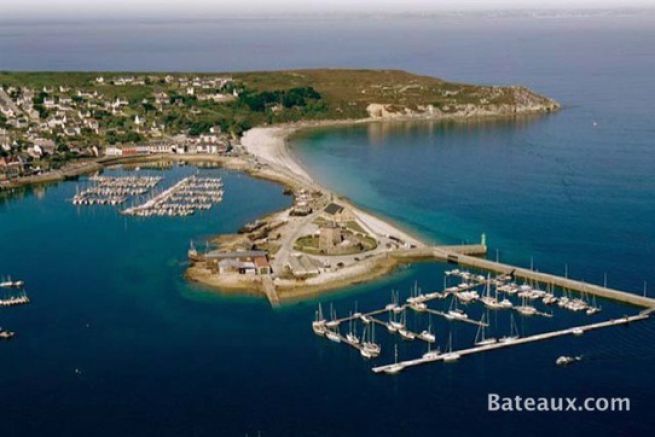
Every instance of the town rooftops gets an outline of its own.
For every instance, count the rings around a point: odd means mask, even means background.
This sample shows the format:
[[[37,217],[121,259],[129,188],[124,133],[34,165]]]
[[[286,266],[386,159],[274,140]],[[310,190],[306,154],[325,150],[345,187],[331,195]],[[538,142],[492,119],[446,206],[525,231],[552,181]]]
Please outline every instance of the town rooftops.
[[[324,211],[328,214],[333,215],[341,213],[343,211],[344,207],[339,205],[335,203],[331,203],[325,207]]]

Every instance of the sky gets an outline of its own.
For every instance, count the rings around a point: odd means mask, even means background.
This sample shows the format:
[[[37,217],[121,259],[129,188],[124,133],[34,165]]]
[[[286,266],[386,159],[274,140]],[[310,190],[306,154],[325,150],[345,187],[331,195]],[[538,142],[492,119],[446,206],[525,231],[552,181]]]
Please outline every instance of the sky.
[[[422,13],[455,10],[459,11],[511,9],[590,9],[655,7],[655,0],[464,0],[103,0],[1,0],[0,20],[4,18],[74,18],[88,16],[183,16],[187,17],[213,15],[248,14],[282,14],[290,12],[305,13],[348,12],[382,12],[386,13],[401,12]]]

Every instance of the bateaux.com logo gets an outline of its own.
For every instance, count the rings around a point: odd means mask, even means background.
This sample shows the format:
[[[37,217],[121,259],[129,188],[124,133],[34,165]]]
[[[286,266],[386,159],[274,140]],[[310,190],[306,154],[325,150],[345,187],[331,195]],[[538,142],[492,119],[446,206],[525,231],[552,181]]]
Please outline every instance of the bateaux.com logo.
[[[504,396],[494,393],[489,393],[487,403],[488,411],[495,412],[625,412],[630,411],[630,399],[626,397],[590,397],[579,399],[575,397],[533,397],[511,396]]]

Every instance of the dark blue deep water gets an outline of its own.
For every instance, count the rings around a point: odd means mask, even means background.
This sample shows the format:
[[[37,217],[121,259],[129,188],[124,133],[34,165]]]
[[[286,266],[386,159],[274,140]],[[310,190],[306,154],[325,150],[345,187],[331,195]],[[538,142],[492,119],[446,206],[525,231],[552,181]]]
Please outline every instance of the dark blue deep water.
[[[392,378],[375,375],[353,350],[315,338],[308,326],[317,302],[297,303],[273,312],[262,299],[221,295],[187,284],[182,276],[189,239],[201,242],[214,233],[233,232],[245,222],[289,204],[280,187],[223,170],[203,170],[224,176],[226,200],[211,212],[184,219],[136,219],[120,216],[113,208],[76,208],[65,201],[76,191],[72,181],[25,193],[0,203],[0,273],[26,279],[32,305],[0,310],[0,324],[18,332],[16,339],[0,346],[0,435],[134,436],[153,435],[469,435],[482,433],[540,435],[647,435],[655,424],[652,414],[655,327],[651,321],[462,359],[458,364],[422,366]],[[548,117],[496,122],[374,125],[311,131],[295,139],[294,150],[319,181],[435,242],[477,241],[483,231],[502,259],[548,271],[561,272],[567,262],[571,276],[599,283],[607,271],[610,286],[640,292],[644,279],[655,287],[655,193],[654,114],[655,26],[652,15],[556,18],[442,18],[208,21],[193,23],[5,23],[0,28],[0,69],[232,70],[322,66],[394,67],[474,83],[524,84],[561,101],[564,110]],[[487,413],[485,404],[489,391],[508,396],[630,396],[631,413]],[[390,278],[325,296],[343,314],[357,301],[361,310],[385,304],[393,287],[406,295],[415,280],[425,288],[441,288],[444,265],[420,264],[401,269]],[[555,319],[519,319],[519,329],[526,334],[588,321],[587,316],[556,311]],[[451,332],[456,348],[471,343],[476,329],[434,321],[441,344]],[[585,354],[584,362],[562,370],[552,363],[560,354]],[[635,312],[634,308],[603,302],[602,318]],[[494,335],[505,335],[510,322],[503,313],[492,316]],[[379,332],[385,354],[377,362],[390,362],[394,338]],[[422,353],[418,345],[399,343],[402,359]],[[164,173],[173,181],[195,169],[180,166]],[[423,326],[427,320],[409,317],[410,326]]]

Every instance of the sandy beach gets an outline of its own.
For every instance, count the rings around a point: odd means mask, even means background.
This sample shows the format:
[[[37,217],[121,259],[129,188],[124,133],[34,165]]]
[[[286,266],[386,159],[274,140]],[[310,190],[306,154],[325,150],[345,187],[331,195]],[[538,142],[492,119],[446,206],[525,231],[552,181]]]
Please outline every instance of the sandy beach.
[[[242,144],[247,151],[257,158],[257,160],[268,165],[278,173],[287,177],[301,184],[307,184],[308,188],[317,189],[334,194],[335,197],[340,197],[337,193],[333,193],[328,189],[319,185],[297,161],[288,147],[288,140],[291,135],[304,128],[315,127],[320,124],[313,123],[309,124],[298,124],[290,126],[262,127],[252,129],[246,132],[242,139]],[[420,247],[425,244],[419,238],[380,218],[363,210],[345,199],[341,198],[340,202],[348,205],[371,234],[392,235]]]

